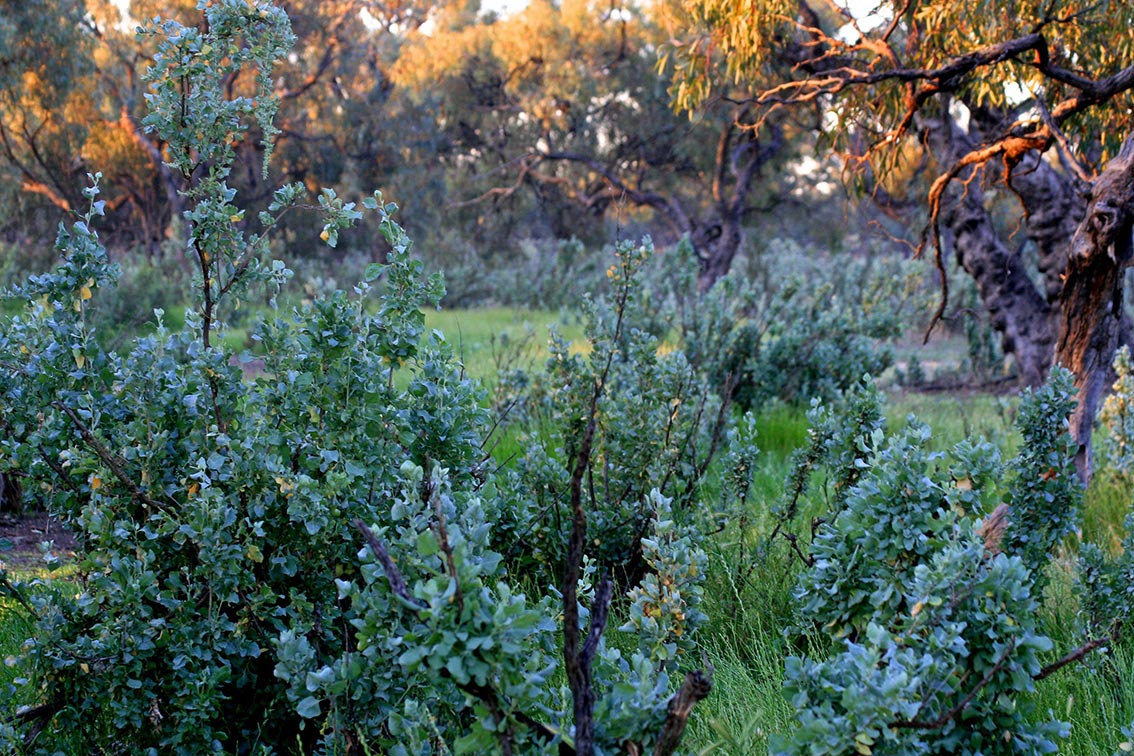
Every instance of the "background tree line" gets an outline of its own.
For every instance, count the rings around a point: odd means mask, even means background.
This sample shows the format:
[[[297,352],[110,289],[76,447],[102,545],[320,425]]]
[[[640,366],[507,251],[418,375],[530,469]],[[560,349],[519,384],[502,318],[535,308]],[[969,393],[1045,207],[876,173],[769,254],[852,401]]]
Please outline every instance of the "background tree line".
[[[651,232],[662,244],[689,237],[705,289],[728,271],[741,251],[757,255],[772,238],[789,238],[807,249],[867,251],[858,232],[872,225],[874,242],[936,257],[942,294],[934,325],[962,316],[968,303],[948,298],[951,267],[969,280],[1021,383],[1035,386],[1056,359],[1076,371],[1083,395],[1075,426],[1083,444],[1116,346],[1127,331],[1121,299],[1131,224],[1130,169],[1120,146],[1127,134],[1134,74],[1134,12],[1127,3],[1035,0],[1006,3],[884,2],[868,8],[834,0],[592,2],[539,0],[507,13],[472,2],[286,2],[299,43],[273,75],[281,103],[271,173],[262,172],[265,148],[232,134],[238,159],[230,181],[247,207],[239,222],[250,231],[278,181],[354,195],[378,185],[410,210],[409,230],[433,265],[449,271],[453,301],[491,300],[495,289],[485,274],[518,264],[553,270],[571,250],[555,243],[575,239],[592,246]],[[0,23],[0,158],[11,179],[0,196],[3,234],[20,249],[35,249],[75,203],[82,176],[92,168],[104,172],[108,215],[106,237],[112,249],[157,257],[184,244],[184,183],[165,164],[170,146],[140,125],[146,94],[139,74],[153,59],[152,43],[134,35],[135,21],[158,15],[188,21],[196,7],[183,1],[53,0],[39,4],[6,4]],[[314,251],[321,228],[295,216],[280,220],[296,249]],[[233,93],[252,86],[235,74],[226,84]],[[782,265],[773,252],[762,265]]]
[[[299,42],[274,75],[281,103],[271,176],[262,176],[263,151],[251,137],[237,144],[238,166],[230,180],[252,212],[263,208],[277,182],[301,181],[312,190],[330,186],[346,196],[378,184],[413,213],[407,222],[421,249],[445,268],[470,272],[508,264],[522,240],[578,240],[593,246],[648,231],[666,243],[690,235],[707,283],[725,274],[741,248],[743,229],[760,227],[760,239],[786,236],[828,247],[841,241],[835,230],[845,226],[847,205],[830,199],[829,165],[809,159],[810,173],[788,167],[814,152],[808,119],[781,119],[770,129],[753,130],[751,108],[720,101],[689,115],[672,110],[669,67],[659,67],[658,54],[671,37],[663,4],[535,3],[504,17],[476,2],[384,3],[371,0],[299,1],[284,3]],[[162,256],[184,241],[182,181],[162,164],[169,147],[140,125],[146,102],[141,73],[152,61],[153,50],[133,32],[138,21],[158,15],[189,21],[195,2],[136,0],[123,10],[108,0],[53,0],[37,4],[8,4],[2,13],[0,82],[0,162],[10,178],[0,202],[4,240],[22,247],[43,245],[59,220],[75,208],[85,172],[103,171],[108,214],[104,236],[116,254]],[[319,227],[291,217],[287,229],[314,256]],[[251,85],[238,78],[228,83],[235,92]]]

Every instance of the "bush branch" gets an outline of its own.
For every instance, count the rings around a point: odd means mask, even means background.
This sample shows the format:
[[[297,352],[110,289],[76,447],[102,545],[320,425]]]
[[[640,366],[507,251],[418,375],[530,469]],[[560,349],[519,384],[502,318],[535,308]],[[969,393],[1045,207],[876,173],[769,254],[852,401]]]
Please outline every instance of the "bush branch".
[[[1107,637],[1103,637],[1088,642],[1071,652],[1055,662],[1046,666],[1032,678],[1037,681],[1044,679],[1065,666],[1080,660],[1093,651],[1107,646],[1111,643],[1111,639]]]
[[[1004,667],[1015,648],[1015,638],[1012,641],[995,664],[973,688],[951,709],[932,721],[910,720],[901,720],[891,723],[889,727],[905,729],[930,730],[938,729],[961,714],[972,702],[976,697]]]
[[[152,508],[168,512],[169,508],[153,499],[142,490],[126,472],[124,468],[125,461],[110,452],[84,423],[75,410],[61,403],[54,404],[59,409],[70,419],[82,438],[111,472],[128,490],[132,495]]]

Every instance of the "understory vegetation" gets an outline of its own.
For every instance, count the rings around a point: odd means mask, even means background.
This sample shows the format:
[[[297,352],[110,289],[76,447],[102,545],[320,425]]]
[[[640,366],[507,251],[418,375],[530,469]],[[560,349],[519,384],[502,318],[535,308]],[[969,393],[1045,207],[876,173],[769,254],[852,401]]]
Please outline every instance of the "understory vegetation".
[[[90,175],[84,211],[58,233],[54,268],[11,284],[0,326],[0,479],[20,492],[3,507],[45,507],[71,530],[79,546],[72,564],[40,574],[0,574],[0,750],[32,754],[674,754],[1111,754],[1134,750],[1134,651],[1127,625],[1134,602],[1134,516],[1130,515],[1130,358],[1119,358],[1117,390],[1105,413],[1110,464],[1085,493],[1074,473],[1072,376],[1061,370],[1018,399],[902,396],[889,403],[879,384],[898,375],[892,345],[925,307],[918,269],[903,261],[847,260],[780,265],[761,282],[730,274],[703,292],[691,246],[656,249],[649,238],[618,244],[593,271],[578,299],[537,296],[526,304],[563,308],[574,338],[553,327],[543,348],[528,335],[458,338],[428,325],[445,292],[443,278],[425,271],[392,205],[377,192],[356,202],[283,185],[249,232],[228,182],[236,144],[254,127],[269,145],[275,109],[270,71],[292,42],[287,16],[268,4],[205,3],[206,25],[154,24],[146,28],[158,47],[147,126],[170,146],[169,167],[185,178],[191,273],[178,280],[113,264],[98,233],[101,176]],[[310,276],[298,286],[275,231],[287,213],[316,212],[332,248],[366,216],[390,252],[359,266],[348,286]],[[233,94],[224,74],[241,71],[249,91]]]

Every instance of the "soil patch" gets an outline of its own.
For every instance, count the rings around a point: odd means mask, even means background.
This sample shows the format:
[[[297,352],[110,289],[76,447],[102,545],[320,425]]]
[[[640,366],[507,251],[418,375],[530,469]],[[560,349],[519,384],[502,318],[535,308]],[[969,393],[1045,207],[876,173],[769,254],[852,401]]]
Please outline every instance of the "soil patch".
[[[67,561],[73,559],[76,542],[70,533],[55,519],[44,513],[30,513],[19,517],[0,513],[0,543],[10,542],[13,548],[0,551],[0,563],[15,571],[35,570],[43,568],[45,564],[38,545],[46,541],[54,542],[53,553],[62,560]]]

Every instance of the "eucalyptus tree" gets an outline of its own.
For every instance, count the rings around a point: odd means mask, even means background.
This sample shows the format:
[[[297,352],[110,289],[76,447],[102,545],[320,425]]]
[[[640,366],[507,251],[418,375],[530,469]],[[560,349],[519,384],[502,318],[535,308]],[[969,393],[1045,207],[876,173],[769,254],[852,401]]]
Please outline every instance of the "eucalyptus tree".
[[[454,13],[420,33],[410,36],[394,71],[397,80],[437,103],[439,124],[448,138],[445,158],[457,173],[465,206],[502,207],[534,196],[548,211],[551,230],[555,235],[601,235],[601,220],[639,220],[675,237],[689,235],[699,259],[704,286],[727,272],[740,247],[743,226],[771,202],[785,198],[792,174],[769,170],[788,155],[797,127],[785,118],[759,133],[749,128],[753,111],[745,105],[722,103],[690,120],[671,111],[665,76],[658,76],[657,51],[666,38],[654,5],[536,0],[521,11],[505,16],[475,12]]]
[[[1134,77],[1134,6],[1125,2],[1066,0],[1018,0],[1014,2],[878,1],[869,15],[853,13],[849,3],[832,0],[684,0],[671,8],[683,35],[668,49],[677,63],[672,89],[678,107],[694,110],[721,97],[737,98],[726,83],[741,82],[746,89],[741,99],[763,123],[799,106],[822,109],[824,135],[864,177],[893,176],[913,145],[922,151],[923,172],[934,177],[925,195],[929,215],[919,249],[932,249],[942,274],[943,292],[938,318],[946,311],[944,251],[950,246],[959,265],[973,278],[1006,352],[1013,353],[1022,383],[1038,384],[1054,360],[1075,372],[1080,401],[1072,426],[1081,445],[1080,473],[1089,475],[1091,423],[1119,337],[1122,311],[1122,272],[1131,260],[1131,224],[1134,219],[1134,154],[1129,118]],[[988,211],[989,192],[1010,191],[1019,201],[1019,226],[1029,244],[1014,242],[998,231]],[[1023,249],[1033,249],[1039,265],[1030,270]]]
[[[10,198],[9,224],[20,228],[28,215],[19,209],[33,203],[53,210],[47,233],[58,218],[83,205],[82,178],[89,170],[103,173],[106,238],[114,247],[158,251],[169,238],[184,243],[184,194],[198,178],[170,170],[170,144],[142,125],[146,102],[142,72],[153,62],[154,40],[135,34],[138,25],[160,15],[192,26],[198,22],[197,0],[133,0],[125,5],[107,0],[48,0],[42,3],[0,3],[0,166],[20,189]],[[428,139],[431,123],[419,112],[391,102],[392,81],[386,72],[396,58],[400,35],[428,18],[422,3],[368,0],[291,0],[284,9],[296,28],[297,46],[281,64],[275,82],[282,103],[278,133],[272,143],[280,158],[273,164],[279,179],[355,190],[361,183],[398,187],[392,177],[404,164],[401,147],[412,139]],[[252,211],[269,204],[275,183],[263,175],[264,149],[259,141],[233,135],[237,159],[230,179]],[[252,92],[252,83],[232,73],[224,86],[232,94]],[[245,224],[255,225],[256,212],[247,212]],[[26,237],[44,230],[21,228]]]
[[[90,40],[84,32],[84,6],[81,0],[68,0],[54,5],[51,13],[29,4],[7,3],[0,9],[0,154],[5,171],[22,190],[45,199],[52,206],[67,209],[80,195],[72,189],[70,160],[60,157],[68,152],[77,152],[85,132],[69,115],[83,108],[82,84],[90,68],[86,49]]]

